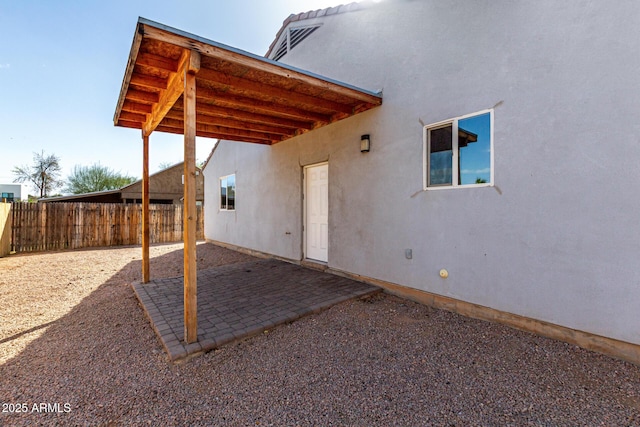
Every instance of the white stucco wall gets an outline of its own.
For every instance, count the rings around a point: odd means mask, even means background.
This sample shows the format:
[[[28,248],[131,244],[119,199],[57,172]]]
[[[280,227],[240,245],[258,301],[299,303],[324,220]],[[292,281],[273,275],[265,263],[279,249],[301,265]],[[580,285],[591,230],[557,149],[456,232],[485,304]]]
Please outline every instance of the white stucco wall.
[[[384,106],[271,147],[222,141],[205,170],[206,205],[205,234],[209,238],[294,259],[302,258],[302,166],[329,160],[329,265],[334,268],[384,280],[640,345],[640,268],[636,262],[640,254],[640,167],[640,54],[640,3],[634,0],[620,1],[613,7],[601,1],[486,1],[388,0],[365,10],[326,17],[321,28],[281,60],[291,65],[384,94]],[[427,124],[494,107],[495,183],[494,187],[423,191],[423,146],[421,121]],[[236,172],[237,198],[236,212],[218,212],[218,177]],[[359,153],[360,134],[372,134],[372,152]],[[438,276],[441,267],[450,271],[447,280]],[[405,259],[405,249],[413,249],[413,260]]]
[[[16,201],[21,200],[27,201],[28,196],[27,185],[18,183],[19,184],[0,184],[0,193],[14,193],[14,198]]]

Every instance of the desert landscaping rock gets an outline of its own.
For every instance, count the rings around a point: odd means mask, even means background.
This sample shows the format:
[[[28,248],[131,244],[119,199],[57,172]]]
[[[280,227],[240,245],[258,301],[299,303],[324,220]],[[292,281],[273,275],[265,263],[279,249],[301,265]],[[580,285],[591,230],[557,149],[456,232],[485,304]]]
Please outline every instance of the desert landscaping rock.
[[[170,363],[132,291],[129,284],[140,279],[140,248],[128,247],[12,256],[0,259],[0,404],[0,426],[29,425],[355,425],[359,426],[498,425],[583,425],[640,426],[640,367],[573,346],[493,324],[434,309],[385,294],[335,305],[331,309],[267,331],[260,335],[177,364]],[[182,245],[152,246],[151,278],[179,276],[182,272]],[[198,244],[198,267],[204,269],[226,264],[251,261],[251,257],[208,244]],[[16,408],[24,403],[29,411],[17,413]]]

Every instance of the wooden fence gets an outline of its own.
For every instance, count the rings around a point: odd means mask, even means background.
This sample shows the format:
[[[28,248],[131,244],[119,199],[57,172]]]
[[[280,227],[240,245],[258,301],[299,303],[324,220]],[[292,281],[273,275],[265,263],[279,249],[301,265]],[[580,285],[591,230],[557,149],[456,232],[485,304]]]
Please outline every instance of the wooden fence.
[[[11,237],[11,250],[17,252],[26,252],[82,248],[87,247],[99,247],[141,244],[142,218],[142,206],[137,204],[87,203],[13,203],[11,211],[13,223]],[[150,243],[182,242],[183,220],[183,205],[158,204],[149,206]],[[204,223],[202,206],[197,206],[197,239],[204,239]]]
[[[12,226],[11,215],[11,203],[0,203],[0,257],[6,256],[10,253],[11,249],[11,230]]]

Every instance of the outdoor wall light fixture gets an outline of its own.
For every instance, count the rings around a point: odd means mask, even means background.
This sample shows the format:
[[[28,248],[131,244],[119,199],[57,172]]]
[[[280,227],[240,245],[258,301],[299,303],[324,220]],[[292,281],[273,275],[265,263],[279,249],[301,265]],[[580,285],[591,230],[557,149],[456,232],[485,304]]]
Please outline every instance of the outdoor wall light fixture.
[[[370,135],[368,134],[361,136],[360,148],[361,152],[369,152],[370,150]]]

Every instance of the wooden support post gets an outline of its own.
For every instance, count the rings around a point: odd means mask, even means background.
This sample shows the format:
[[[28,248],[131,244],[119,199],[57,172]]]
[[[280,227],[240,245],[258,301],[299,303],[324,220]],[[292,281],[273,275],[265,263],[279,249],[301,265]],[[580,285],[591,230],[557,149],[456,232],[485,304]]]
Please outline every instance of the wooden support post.
[[[145,135],[143,131],[143,161],[142,184],[142,283],[148,283],[150,279],[150,263],[149,248],[150,244],[149,239],[149,161],[149,135]]]
[[[192,51],[184,69],[184,91],[183,95],[184,103],[184,196],[183,200],[184,206],[184,229],[183,233],[184,247],[184,307],[185,343],[192,343],[197,341],[197,289],[196,220],[197,216],[196,207],[195,143],[196,133],[196,79],[195,74],[199,70],[200,58],[198,53]]]

